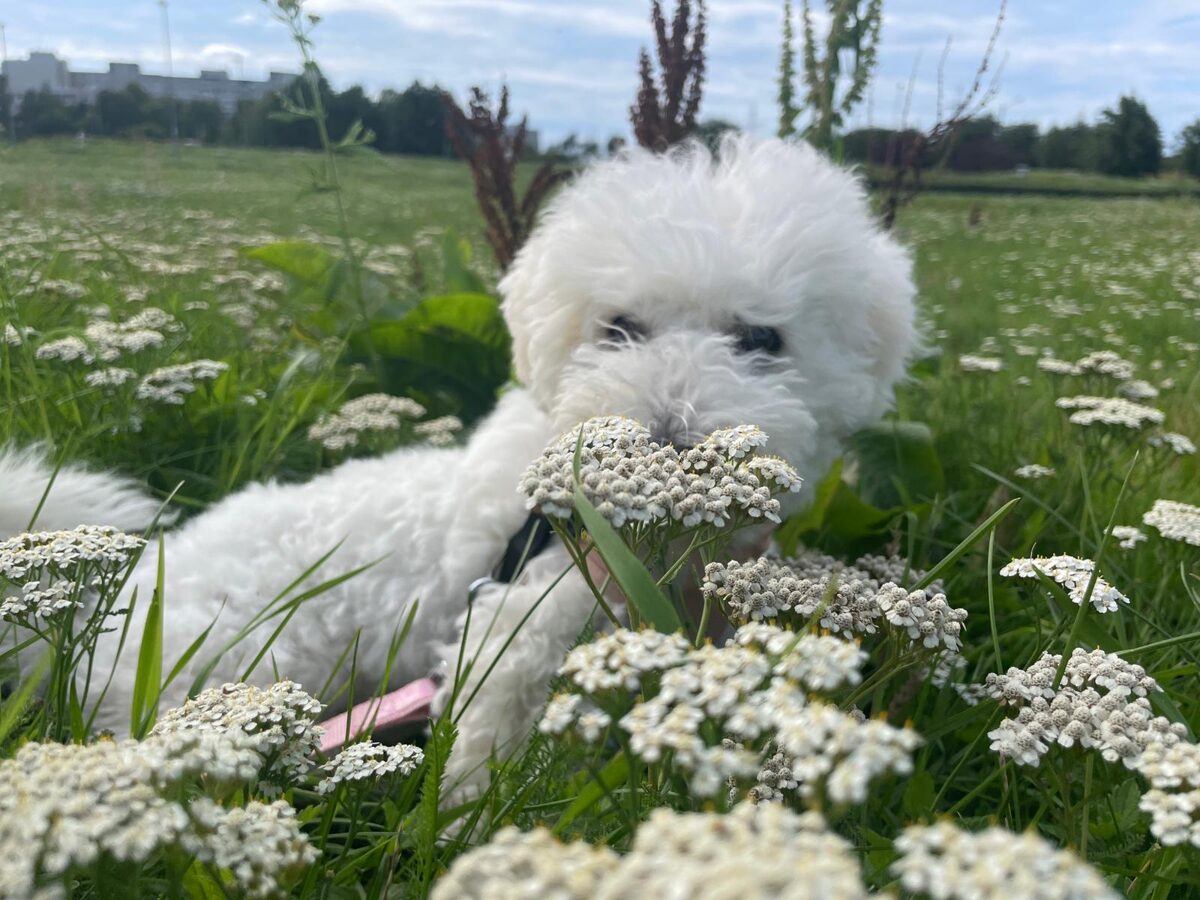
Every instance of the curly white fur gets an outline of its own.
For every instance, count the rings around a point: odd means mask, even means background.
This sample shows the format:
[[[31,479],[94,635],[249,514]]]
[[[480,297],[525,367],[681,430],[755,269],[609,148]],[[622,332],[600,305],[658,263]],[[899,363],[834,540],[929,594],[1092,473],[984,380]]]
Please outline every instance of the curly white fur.
[[[462,672],[454,709],[460,732],[448,775],[461,791],[485,783],[487,758],[518,746],[545,699],[546,683],[593,612],[593,600],[560,547],[541,554],[513,586],[491,584],[477,593],[465,636],[469,585],[491,571],[527,514],[515,487],[519,474],[557,432],[595,414],[627,414],[683,444],[718,427],[751,422],[771,435],[770,449],[788,458],[809,480],[821,476],[847,436],[885,412],[914,342],[913,289],[907,252],[875,226],[861,182],[803,145],[741,137],[726,141],[717,160],[695,145],[659,157],[638,150],[592,167],[556,198],[500,285],[522,387],[509,391],[462,449],[405,449],[379,459],[350,462],[303,485],[258,484],[230,497],[166,536],[165,655],[168,666],[214,621],[206,652],[167,690],[164,703],[178,703],[201,657],[220,647],[306,568],[337,545],[335,554],[302,588],[368,563],[371,568],[303,605],[256,674],[266,680],[272,667],[313,689],[323,683],[357,633],[360,692],[372,689],[383,675],[391,632],[417,603],[414,626],[391,676],[394,686],[440,668],[447,676],[436,704],[448,705],[455,671]],[[61,473],[39,520],[46,528],[107,522],[129,528],[150,521],[158,504],[131,491],[129,482],[68,468]],[[0,455],[0,528],[22,531],[45,485],[47,472],[32,455]],[[127,652],[117,664],[99,725],[120,729],[127,720],[136,656]],[[774,326],[784,341],[777,355],[738,352],[734,335],[740,325]],[[223,658],[212,679],[236,679],[273,622]],[[157,549],[151,548],[139,565],[130,586],[147,597],[155,580]],[[619,315],[636,322],[645,336],[638,341],[612,342],[604,326]],[[96,671],[106,672],[117,647],[104,643]]]

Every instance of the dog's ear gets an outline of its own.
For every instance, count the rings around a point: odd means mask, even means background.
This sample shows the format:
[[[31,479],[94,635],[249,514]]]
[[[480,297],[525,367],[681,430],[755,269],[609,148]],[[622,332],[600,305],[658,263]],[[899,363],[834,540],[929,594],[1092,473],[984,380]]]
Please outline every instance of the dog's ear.
[[[530,389],[543,408],[548,408],[553,399],[558,371],[580,338],[586,303],[571,280],[568,260],[572,258],[571,229],[555,228],[557,207],[553,202],[538,226],[519,252],[499,285],[504,316],[511,334],[514,369],[518,382]]]

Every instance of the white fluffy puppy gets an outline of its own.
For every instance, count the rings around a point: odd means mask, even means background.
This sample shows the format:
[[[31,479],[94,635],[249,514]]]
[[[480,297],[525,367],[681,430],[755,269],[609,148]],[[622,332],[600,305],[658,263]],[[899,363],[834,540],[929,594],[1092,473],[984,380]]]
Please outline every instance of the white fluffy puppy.
[[[313,582],[371,563],[372,567],[301,606],[255,675],[267,681],[273,664],[281,674],[316,690],[357,633],[360,698],[383,678],[390,636],[415,602],[414,626],[390,677],[394,686],[436,671],[468,671],[455,708],[460,733],[449,775],[461,785],[482,783],[490,754],[509,752],[530,729],[554,671],[594,611],[594,600],[557,545],[536,556],[512,585],[491,583],[476,592],[465,642],[462,635],[471,583],[491,573],[529,514],[515,484],[526,466],[556,434],[593,415],[626,414],[648,425],[660,438],[684,445],[719,427],[751,422],[767,431],[771,451],[787,458],[811,484],[823,474],[847,436],[885,412],[914,340],[911,264],[905,250],[876,227],[861,182],[804,145],[740,137],[725,142],[718,159],[694,145],[660,156],[638,151],[592,166],[556,198],[500,285],[521,386],[508,391],[462,449],[404,449],[377,459],[351,461],[303,485],[252,485],[166,535],[164,658],[169,667],[203,629],[216,623],[193,669],[322,555],[339,546]],[[87,523],[140,526],[158,507],[126,481],[70,469],[61,473],[38,523],[44,529]],[[0,456],[0,529],[22,530],[47,480],[44,465],[31,456]],[[120,729],[127,722],[137,654],[126,651],[118,665],[99,725]],[[273,627],[271,622],[223,657],[213,680],[236,679]],[[129,583],[147,598],[155,582],[158,550],[149,548]],[[172,684],[162,702],[181,703],[190,670]],[[106,673],[117,645],[103,643],[95,671]],[[448,677],[438,698],[443,706],[452,692]]]

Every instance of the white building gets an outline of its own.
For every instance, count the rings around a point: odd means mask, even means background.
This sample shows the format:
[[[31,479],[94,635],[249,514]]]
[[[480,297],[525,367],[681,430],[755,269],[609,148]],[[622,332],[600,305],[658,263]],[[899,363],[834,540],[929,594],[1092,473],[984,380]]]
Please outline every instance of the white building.
[[[26,92],[45,89],[70,101],[92,103],[101,91],[119,91],[135,83],[153,97],[173,97],[180,101],[207,100],[217,103],[225,114],[233,113],[241,100],[257,100],[286,88],[296,76],[288,73],[271,72],[266,81],[232,80],[224,70],[203,70],[198,78],[144,74],[137,64],[111,62],[107,72],[73,72],[52,52],[32,52],[27,60],[5,60],[0,70],[5,77],[8,91],[18,106]]]

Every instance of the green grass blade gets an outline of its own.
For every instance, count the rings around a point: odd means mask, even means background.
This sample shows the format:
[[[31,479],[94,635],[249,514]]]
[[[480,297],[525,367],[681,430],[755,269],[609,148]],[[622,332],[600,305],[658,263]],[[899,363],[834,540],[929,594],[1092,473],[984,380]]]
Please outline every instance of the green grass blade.
[[[587,499],[577,483],[574,490],[576,510],[609,571],[630,603],[659,631],[669,633],[680,630],[682,624],[671,603],[659,587],[653,577],[638,558],[623,542],[612,527]]]
[[[19,721],[22,714],[49,671],[53,661],[53,649],[46,652],[12,695],[0,705],[0,746],[3,745]]]
[[[151,601],[148,607],[140,645],[131,705],[131,734],[140,739],[151,726],[156,715],[159,694],[162,682],[163,624],[163,587],[165,572],[165,558],[163,537],[160,532],[155,587]]]
[[[921,590],[933,583],[940,574],[952,566],[968,552],[981,537],[992,529],[1019,503],[1021,498],[1014,498],[997,510],[975,529],[946,556],[930,569],[923,578],[914,585],[913,590]]]

